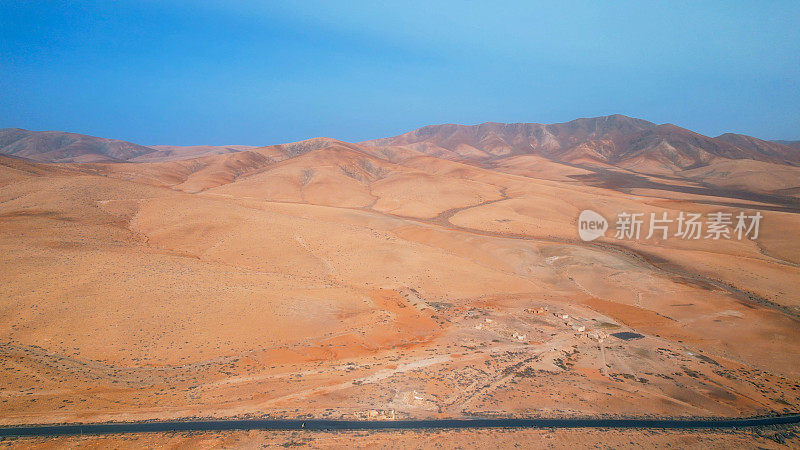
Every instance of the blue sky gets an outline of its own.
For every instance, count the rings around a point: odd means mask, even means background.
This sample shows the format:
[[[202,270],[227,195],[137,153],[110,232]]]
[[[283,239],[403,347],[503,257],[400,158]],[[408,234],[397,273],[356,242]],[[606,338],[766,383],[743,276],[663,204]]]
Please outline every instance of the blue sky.
[[[643,2],[421,1],[381,2],[373,1],[336,2],[174,1],[68,2],[0,1],[0,126],[69,131],[128,140],[143,144],[270,144],[323,136],[355,141],[393,135],[429,124],[497,122],[553,122],[618,113],[662,123],[669,122],[712,136],[731,131],[772,139],[800,139],[800,1]]]

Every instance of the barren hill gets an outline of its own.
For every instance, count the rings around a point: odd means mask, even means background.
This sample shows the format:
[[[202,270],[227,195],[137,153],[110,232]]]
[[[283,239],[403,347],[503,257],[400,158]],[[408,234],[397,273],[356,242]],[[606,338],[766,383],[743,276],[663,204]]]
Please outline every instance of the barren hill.
[[[0,156],[0,300],[0,398],[3,424],[267,415],[361,419],[499,416],[724,416],[776,414],[800,404],[800,284],[800,214],[800,170],[782,147],[743,137],[710,138],[681,128],[616,115],[557,124],[501,124],[432,126],[394,138],[357,144],[322,138],[256,148],[196,149],[163,148],[142,154],[114,141],[71,135],[42,147],[12,147],[28,132],[7,130],[3,144],[26,156],[67,162],[43,163],[17,156]],[[758,239],[615,239],[612,230],[592,243],[579,239],[576,220],[588,208],[612,220],[622,211],[670,215],[757,212],[764,218]]]
[[[471,126],[449,124],[428,126],[394,137],[367,141],[362,144],[384,147],[406,146],[427,154],[439,157],[480,161],[510,156],[532,154],[543,156],[555,161],[586,163],[603,163],[625,168],[636,168],[646,172],[662,173],[704,166],[719,158],[728,159],[748,159],[780,164],[800,164],[800,153],[787,146],[742,135],[725,134],[717,138],[708,137],[671,124],[658,125],[642,120],[619,115],[600,117],[579,119],[564,123],[551,124],[521,123],[513,124],[487,123]]]
[[[219,154],[233,153],[247,150],[255,148],[254,146],[238,145],[210,146],[211,145],[188,146],[154,145],[148,146],[155,151],[129,159],[129,161],[136,162],[153,162],[177,160],[194,158]]]
[[[33,131],[16,128],[0,129],[0,154],[12,155],[36,161],[52,163],[65,162],[76,162],[80,163],[129,161],[134,162],[157,162],[189,159],[212,155],[239,152],[251,149],[256,147],[241,145],[213,146],[177,146],[161,145],[145,146],[125,141],[59,131]]]
[[[153,152],[151,148],[124,141],[58,131],[31,131],[17,128],[0,129],[0,153],[45,162],[83,162],[120,161],[133,158]]]
[[[800,150],[800,141],[777,140],[776,140],[775,141],[771,141],[773,142],[790,147],[796,149]]]

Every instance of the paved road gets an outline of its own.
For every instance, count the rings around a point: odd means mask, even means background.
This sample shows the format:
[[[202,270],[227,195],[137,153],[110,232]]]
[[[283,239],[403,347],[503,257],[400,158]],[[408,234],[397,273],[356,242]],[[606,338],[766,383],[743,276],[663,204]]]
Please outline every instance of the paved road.
[[[324,420],[320,419],[306,420],[299,419],[277,420],[210,420],[88,424],[78,425],[59,425],[0,427],[0,437],[23,436],[55,436],[89,434],[110,434],[158,432],[251,430],[331,430],[452,429],[499,428],[619,428],[652,429],[668,428],[677,429],[710,429],[752,427],[800,423],[800,414],[782,416],[734,419],[577,419],[445,419],[419,420],[363,420]]]

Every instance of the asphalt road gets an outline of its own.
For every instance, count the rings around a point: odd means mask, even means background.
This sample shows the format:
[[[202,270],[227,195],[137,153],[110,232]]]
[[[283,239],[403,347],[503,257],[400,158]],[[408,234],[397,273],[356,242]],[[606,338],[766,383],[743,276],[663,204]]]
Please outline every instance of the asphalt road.
[[[420,420],[383,420],[265,419],[248,419],[110,423],[0,427],[0,437],[25,436],[56,436],[90,434],[115,434],[157,432],[256,430],[381,430],[406,429],[416,430],[437,429],[516,428],[615,428],[642,429],[716,429],[754,427],[800,423],[800,414],[770,417],[736,418],[660,419],[645,418],[634,419],[547,418],[525,419],[442,419]]]

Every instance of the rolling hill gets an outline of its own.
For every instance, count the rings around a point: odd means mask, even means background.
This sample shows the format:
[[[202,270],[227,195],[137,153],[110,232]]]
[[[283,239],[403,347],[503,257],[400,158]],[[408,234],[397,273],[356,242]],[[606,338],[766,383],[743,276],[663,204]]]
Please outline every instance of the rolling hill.
[[[655,172],[668,172],[704,166],[717,159],[747,159],[782,164],[800,165],[800,153],[788,146],[743,135],[725,134],[716,138],[708,137],[671,124],[658,125],[642,120],[619,115],[578,119],[564,123],[551,124],[521,123],[513,124],[491,123],[469,126],[448,124],[428,126],[393,137],[362,142],[366,145],[382,147],[405,146],[436,157],[482,161],[520,155],[532,154],[563,162],[606,164],[624,168],[635,168]]]
[[[157,162],[196,158],[204,156],[244,151],[256,147],[239,145],[217,146],[173,146],[163,145],[145,146],[125,141],[59,131],[32,131],[19,128],[0,128],[0,154],[10,155],[47,163],[70,162],[84,163],[99,162],[119,162],[123,161],[142,162]]]
[[[153,152],[151,148],[119,140],[102,138],[72,133],[56,131],[31,131],[17,128],[0,129],[0,153],[21,157],[43,162],[84,162],[123,161]]]
[[[44,145],[22,130],[6,130],[4,145],[16,154],[0,156],[0,297],[3,301],[0,354],[1,424],[169,419],[255,415],[345,418],[523,416],[538,412],[608,416],[726,416],[775,414],[800,403],[800,327],[800,263],[798,170],[789,147],[741,136],[708,137],[680,128],[616,115],[557,124],[434,125],[398,137],[359,143],[320,138],[255,148],[157,148],[62,133],[47,133]],[[611,220],[622,211],[675,216],[685,211],[705,216],[721,211],[764,215],[758,239],[615,238],[612,227],[593,243],[580,240],[576,220],[588,208]],[[642,336],[628,342],[614,334]]]

